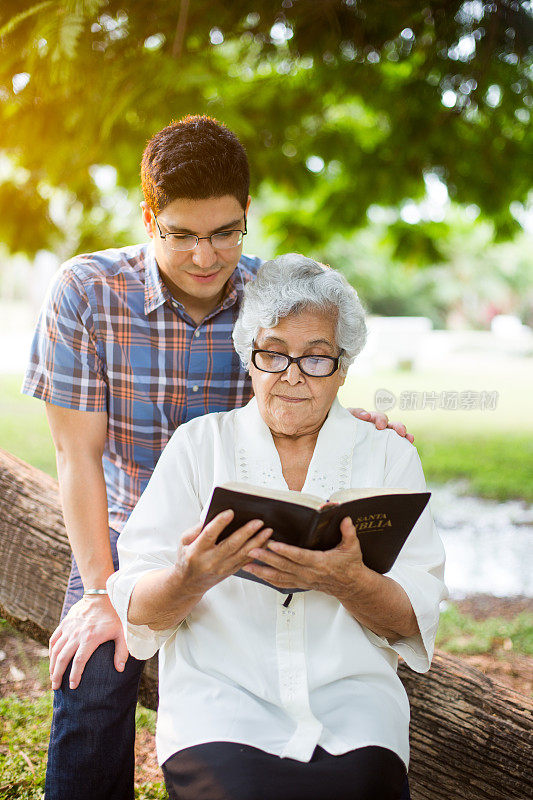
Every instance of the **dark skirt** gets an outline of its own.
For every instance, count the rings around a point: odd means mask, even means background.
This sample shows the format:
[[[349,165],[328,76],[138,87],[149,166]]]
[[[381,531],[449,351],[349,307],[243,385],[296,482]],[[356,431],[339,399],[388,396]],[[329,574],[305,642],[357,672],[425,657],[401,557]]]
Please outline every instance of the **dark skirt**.
[[[212,742],[181,750],[169,758],[162,767],[170,800],[401,800],[410,794],[404,794],[406,787],[406,768],[400,758],[390,750],[375,746],[363,747],[335,757],[317,745],[310,762],[303,762],[270,754],[251,746],[228,742]]]

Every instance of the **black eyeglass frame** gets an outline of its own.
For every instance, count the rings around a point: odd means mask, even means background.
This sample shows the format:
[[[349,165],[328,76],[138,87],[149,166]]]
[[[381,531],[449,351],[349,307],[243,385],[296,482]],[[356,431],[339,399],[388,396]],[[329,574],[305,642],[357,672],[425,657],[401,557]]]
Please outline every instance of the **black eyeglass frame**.
[[[252,349],[251,361],[258,370],[272,374],[280,374],[286,371],[292,363],[296,363],[301,372],[308,377],[319,378],[329,377],[335,373],[339,368],[339,362],[344,350],[341,350],[338,357],[333,357],[325,355],[304,355],[297,357],[292,357],[284,353],[274,351],[258,349]],[[319,375],[309,373],[304,370],[301,365],[301,361],[307,358],[315,358],[326,359],[333,362],[333,367],[330,373]],[[277,370],[267,370],[257,365],[256,360],[256,356],[260,353],[266,353],[283,357],[287,360],[287,364],[283,369]]]
[[[247,233],[247,223],[246,214],[244,211],[244,231],[237,229],[232,229],[217,231],[211,235],[202,237],[195,234],[178,234],[180,233],[170,231],[165,234],[163,234],[156,216],[152,210],[152,215],[157,227],[160,238],[166,240],[168,236],[191,236],[196,238],[196,242],[195,246],[186,250],[177,250],[174,252],[189,252],[195,249],[198,245],[200,240],[209,240],[210,244],[213,249],[230,249],[238,246],[242,243],[242,239]],[[237,232],[241,234],[241,239],[237,244],[221,248],[212,243],[212,237],[224,233],[230,233],[232,232]]]

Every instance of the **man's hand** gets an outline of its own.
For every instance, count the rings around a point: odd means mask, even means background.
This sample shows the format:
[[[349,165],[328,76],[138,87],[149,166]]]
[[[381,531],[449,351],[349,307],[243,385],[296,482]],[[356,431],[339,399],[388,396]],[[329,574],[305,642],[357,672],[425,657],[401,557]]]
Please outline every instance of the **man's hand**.
[[[242,568],[280,588],[290,588],[313,589],[335,596],[339,600],[364,583],[368,570],[363,563],[361,551],[356,531],[350,518],[346,517],[342,521],[340,527],[342,540],[336,547],[326,551],[316,551],[292,546],[272,540],[263,548],[255,548],[249,552],[249,557],[262,561],[266,566],[254,564]]]
[[[386,414],[376,412],[372,413],[368,412],[361,408],[349,408],[348,411],[356,418],[373,423],[377,429],[381,430],[387,428],[391,428],[399,435],[406,438],[409,442],[414,443],[414,435],[407,433],[407,430],[404,424],[399,422],[389,422],[388,418]]]
[[[121,622],[108,597],[104,595],[87,598],[83,598],[73,605],[51,637],[49,645],[50,665],[50,675],[53,689],[59,689],[65,671],[69,663],[73,659],[69,685],[71,689],[78,688],[86,663],[99,645],[107,641],[115,641],[114,665],[118,672],[123,672],[128,654]]]

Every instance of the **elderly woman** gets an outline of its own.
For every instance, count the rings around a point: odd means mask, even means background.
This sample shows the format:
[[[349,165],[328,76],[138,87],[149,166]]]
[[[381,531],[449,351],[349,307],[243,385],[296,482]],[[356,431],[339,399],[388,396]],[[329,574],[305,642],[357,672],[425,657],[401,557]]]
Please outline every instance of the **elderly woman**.
[[[401,797],[409,755],[409,703],[396,671],[399,654],[417,672],[429,670],[443,587],[443,548],[426,508],[389,573],[384,576],[366,568],[351,519],[341,522],[342,543],[328,552],[308,551],[272,541],[261,520],[254,520],[217,544],[217,538],[234,516],[230,508],[201,529],[213,486],[236,480],[267,487],[303,491],[327,498],[336,490],[353,487],[389,487],[425,490],[424,477],[415,447],[394,433],[353,418],[335,399],[350,364],[366,340],[364,314],[355,292],[339,273],[294,253],[263,264],[255,281],[247,285],[244,302],[234,332],[235,348],[250,370],[255,396],[244,409],[202,416],[178,428],[161,456],[150,482],[119,539],[120,570],[109,579],[109,592],[124,625],[130,654],[144,660],[159,650],[160,698],[157,727],[157,747],[170,798],[193,800],[384,800]],[[246,575],[267,580],[272,586],[242,578]],[[304,590],[287,596],[288,586]]]

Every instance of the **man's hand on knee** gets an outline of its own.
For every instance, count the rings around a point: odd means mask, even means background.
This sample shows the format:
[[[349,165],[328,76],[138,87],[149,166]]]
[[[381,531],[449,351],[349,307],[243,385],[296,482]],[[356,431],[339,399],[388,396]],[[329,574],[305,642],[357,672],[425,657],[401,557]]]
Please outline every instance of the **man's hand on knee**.
[[[49,642],[50,674],[53,689],[59,689],[68,664],[72,661],[69,684],[71,690],[78,687],[86,664],[97,647],[107,641],[115,641],[114,665],[119,672],[123,671],[128,656],[128,652],[121,623],[119,618],[106,595],[99,597],[83,598],[74,604],[52,635]]]

